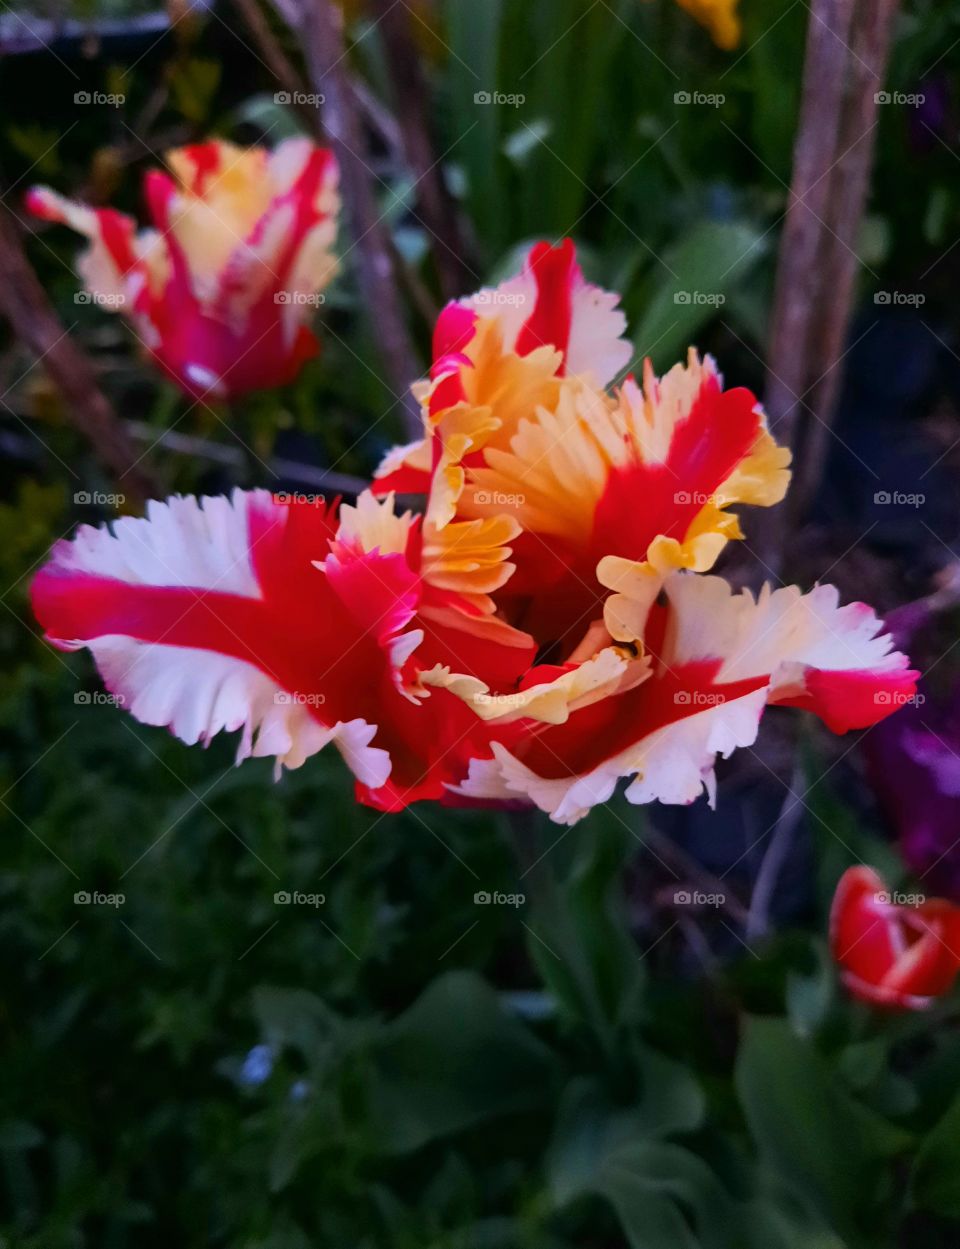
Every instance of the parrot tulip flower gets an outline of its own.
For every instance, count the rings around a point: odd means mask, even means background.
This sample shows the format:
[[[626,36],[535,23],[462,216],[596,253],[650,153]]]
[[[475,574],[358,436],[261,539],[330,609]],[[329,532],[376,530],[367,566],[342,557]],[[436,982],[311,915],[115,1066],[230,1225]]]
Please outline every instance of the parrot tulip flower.
[[[337,165],[332,154],[303,139],[290,139],[271,152],[261,148],[241,149],[216,140],[171,151],[166,158],[172,174],[150,170],[145,179],[146,198],[154,228],[137,233],[133,219],[112,209],[95,209],[66,199],[42,186],[28,192],[27,208],[42,219],[65,223],[88,238],[89,246],[77,265],[92,301],[124,314],[155,363],[192,398],[225,399],[290,382],[319,346],[306,324],[336,269],[333,248],[339,202]]]
[[[942,899],[925,900],[922,895],[899,895],[888,891],[881,877],[872,868],[861,866],[847,869],[837,887],[830,915],[830,941],[833,958],[841,969],[842,982],[852,995],[879,1007],[891,1010],[923,1010],[951,991],[960,966],[960,907]]]
[[[417,389],[423,408],[424,440],[390,453],[379,468],[374,490],[428,491],[438,519],[512,516],[521,528],[515,548],[518,570],[505,593],[528,629],[554,628],[556,641],[584,628],[597,605],[597,564],[607,554],[643,561],[663,573],[679,568],[708,571],[727,542],[743,536],[730,504],[774,505],[784,497],[789,481],[790,452],[774,444],[758,401],[744,387],[725,392],[714,362],[691,351],[686,365],[677,365],[658,381],[647,360],[641,387],[631,377],[608,393],[605,387],[631,358],[616,297],[584,282],[570,242],[554,248],[542,243],[532,250],[522,275],[446,308],[438,321],[430,383]]]
[[[716,367],[693,353],[659,380],[645,363],[642,383],[613,384],[631,356],[616,296],[585,282],[571,243],[534,246],[516,278],[445,308],[437,326],[430,377],[413,387],[422,407],[423,439],[391,453],[355,506],[314,507],[257,492],[235,492],[231,500],[175,498],[103,530],[82,527],[72,542],[60,542],[32,584],[33,609],[53,644],[89,648],[108,687],[143,723],[168,727],[186,742],[207,741],[220,730],[241,731],[238,757],[272,755],[280,766],[297,767],[328,742],[337,746],[356,777],[359,800],[388,811],[425,797],[453,804],[534,804],[559,823],[571,824],[611,796],[622,778],[630,802],[690,803],[703,793],[715,802],[714,760],[755,741],[764,709],[771,704],[810,709],[836,733],[872,725],[910,699],[917,677],[866,604],[841,605],[832,586],[736,592],[722,578],[705,575],[726,542],[741,535],[733,504],[770,505],[786,490],[788,454],[772,441],[756,398],[743,388],[724,391]],[[422,495],[423,514],[396,513],[393,490]]]

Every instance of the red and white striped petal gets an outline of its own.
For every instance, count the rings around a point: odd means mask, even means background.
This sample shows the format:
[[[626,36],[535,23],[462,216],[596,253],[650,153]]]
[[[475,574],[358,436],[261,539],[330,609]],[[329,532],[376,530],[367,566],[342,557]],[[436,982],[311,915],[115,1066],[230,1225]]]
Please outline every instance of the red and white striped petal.
[[[559,378],[576,374],[597,387],[610,382],[630,359],[631,345],[622,339],[626,321],[618,307],[619,297],[584,281],[571,239],[555,247],[543,242],[531,248],[520,274],[443,308],[435,327],[430,382],[416,385],[414,392],[424,409],[426,440],[390,451],[376,471],[375,488],[379,494],[389,490],[428,492],[436,457],[433,441],[442,436],[441,419],[462,404],[485,412],[484,437],[471,446],[474,462],[481,464],[480,451],[489,441],[505,450],[523,421],[542,408],[552,411],[559,393]]]
[[[831,952],[840,969],[844,985],[855,996],[886,1010],[924,1010],[951,990],[960,968],[960,908],[944,899],[921,900],[918,905],[898,904],[877,872],[866,866],[849,867],[838,883],[831,909],[829,929]]]
[[[78,258],[77,269],[87,289],[105,309],[111,311],[132,310],[133,297],[145,281],[144,265],[139,254],[133,218],[112,209],[95,209],[68,199],[44,186],[31,188],[25,198],[26,207],[34,215],[44,220],[64,224],[89,239],[89,248]]]
[[[274,301],[284,323],[286,347],[292,347],[299,326],[312,315],[316,305],[314,296],[331,282],[337,267],[333,250],[339,204],[337,162],[330,151],[317,148],[307,139],[291,139],[279,145],[269,157],[268,174],[272,181],[273,198],[246,238],[237,241],[220,274],[214,315],[241,330],[256,302],[266,296]]]
[[[712,806],[715,796],[714,761],[755,742],[764,706],[773,702],[812,709],[836,732],[869,725],[893,711],[914,688],[916,676],[871,611],[859,603],[840,608],[835,588],[823,586],[804,596],[794,587],[762,592],[757,600],[747,591],[737,593],[721,578],[678,573],[664,580],[662,601],[657,601],[656,581],[642,565],[634,565],[632,578],[625,560],[602,562],[601,575],[616,592],[607,606],[607,626],[622,641],[633,642],[643,662],[653,664],[650,677],[638,684],[625,680],[604,698],[572,709],[562,722],[552,710],[552,724],[529,722],[519,740],[493,744],[490,757],[473,760],[467,779],[455,791],[478,800],[528,798],[558,822],[571,823],[611,795],[620,777],[633,778],[625,793],[630,802],[690,803],[706,790]],[[538,690],[538,703],[549,707],[546,691]],[[462,696],[476,699],[476,688],[462,690]],[[505,708],[504,721],[513,719],[512,709]],[[557,682],[571,683],[566,670]]]
[[[714,762],[718,754],[726,759],[735,748],[754,744],[764,703],[763,690],[733,698],[722,704],[714,703],[699,711],[687,703],[689,714],[652,732],[581,772],[571,774],[553,748],[564,749],[564,744],[543,731],[538,738],[541,774],[522,761],[526,753],[522,745],[511,753],[503,744],[493,743],[493,760],[472,760],[468,777],[454,792],[477,799],[508,801],[526,797],[559,824],[572,825],[587,815],[592,807],[610,800],[621,778],[634,777],[625,792],[628,800],[638,806],[652,801],[685,805],[694,801],[706,790],[712,807],[715,800]],[[548,759],[557,775],[543,774],[542,760]],[[703,696],[722,698],[723,694],[704,688]],[[626,706],[618,714],[630,714]]]
[[[392,682],[391,646],[414,612],[416,578],[401,555],[365,553],[345,563],[328,555],[336,527],[327,508],[284,506],[264,491],[235,492],[231,498],[176,498],[149,506],[147,519],[122,518],[111,530],[81,527],[74,542],[59,542],[31,587],[34,609],[50,640],[64,649],[90,648],[108,688],[143,723],[166,726],[186,743],[205,742],[222,730],[242,732],[237,761],[249,755],[274,755],[279,763],[294,768],[328,742],[334,742],[364,785],[382,786],[391,772],[388,752],[371,744],[377,730],[356,693],[376,682],[378,672]]]
[[[673,574],[663,584],[670,607],[669,662],[674,666],[717,659],[716,682],[733,683],[764,677],[770,704],[798,706],[816,712],[835,733],[866,727],[884,718],[913,695],[918,676],[870,607],[860,602],[841,606],[837,588],[823,584],[804,595],[796,585],[773,590],[766,584],[756,599],[748,589],[737,594],[722,577]],[[632,626],[646,625],[653,613],[651,579],[640,574],[631,580],[625,569],[626,561],[602,561],[599,573],[602,582],[620,591],[608,604],[608,624],[629,619]],[[649,625],[642,636],[649,645]],[[631,606],[638,612],[629,618]]]
[[[619,296],[585,281],[572,241],[567,239],[555,247],[546,242],[537,243],[526,257],[522,272],[493,288],[485,288],[461,303],[482,316],[498,318],[505,348],[523,356],[540,347],[551,346],[562,353],[561,373],[589,376],[596,385],[605,386],[628,364],[632,353],[631,344],[623,339],[627,319],[618,308]]]
[[[401,494],[427,494],[430,488],[432,455],[431,442],[424,438],[407,444],[397,445],[389,449],[374,472],[371,487],[375,494],[381,495],[394,491]]]
[[[223,141],[212,141],[166,151],[164,160],[174,176],[155,170],[150,174],[152,208],[162,203],[162,215],[154,220],[159,229],[169,231],[170,247],[183,252],[195,297],[203,304],[212,304],[217,296],[220,278],[236,248],[247,240],[273,200],[268,168],[268,152],[263,148],[241,148]]]

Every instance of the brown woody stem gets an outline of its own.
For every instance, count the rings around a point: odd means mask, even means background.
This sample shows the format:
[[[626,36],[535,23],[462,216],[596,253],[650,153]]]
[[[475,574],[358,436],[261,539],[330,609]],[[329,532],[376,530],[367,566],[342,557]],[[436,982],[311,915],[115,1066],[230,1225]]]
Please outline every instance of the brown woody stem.
[[[811,0],[801,105],[788,207],[780,246],[769,344],[765,404],[776,439],[793,447],[797,458],[795,489],[787,505],[772,516],[760,553],[765,565],[778,574],[782,563],[784,537],[796,524],[819,482],[838,392],[841,361],[852,311],[858,262],[856,251],[872,165],[876,120],[875,96],[883,81],[898,0]]]
[[[362,296],[384,368],[386,385],[402,408],[406,432],[411,439],[423,433],[418,408],[409,391],[410,384],[421,374],[401,305],[387,231],[377,207],[365,136],[360,125],[348,74],[341,14],[331,0],[300,0],[296,7],[296,24],[313,88],[323,99],[323,128],[340,166],[344,203],[352,234]],[[290,16],[294,7],[291,0],[273,0],[281,15]]]
[[[36,356],[62,396],[67,418],[87,438],[101,462],[114,473],[127,494],[140,502],[159,493],[156,484],[142,463],[143,453],[138,451],[99,385],[89,360],[60,320],[35,273],[24,250],[19,227],[7,211],[0,213],[0,307],[18,338]]]

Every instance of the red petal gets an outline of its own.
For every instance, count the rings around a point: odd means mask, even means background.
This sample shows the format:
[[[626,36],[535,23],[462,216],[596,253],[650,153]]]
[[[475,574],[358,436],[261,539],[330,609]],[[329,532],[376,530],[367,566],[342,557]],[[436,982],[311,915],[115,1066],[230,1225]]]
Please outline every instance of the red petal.
[[[750,391],[740,387],[723,393],[717,375],[707,375],[687,416],[676,425],[665,463],[640,463],[612,472],[595,514],[591,549],[597,559],[610,554],[643,560],[653,539],[660,534],[682,542],[691,523],[749,452],[762,426],[756,399]]]
[[[808,670],[805,675],[805,692],[792,697],[770,700],[780,705],[796,707],[812,711],[819,716],[834,733],[842,734],[852,729],[865,728],[883,719],[905,704],[915,693],[919,672],[905,667],[894,672]]]
[[[536,282],[537,294],[534,310],[524,323],[517,338],[515,349],[517,354],[523,356],[544,345],[553,346],[565,356],[569,341],[573,310],[574,284],[581,276],[572,239],[566,239],[555,248],[545,241],[537,244],[530,250],[527,265]],[[564,369],[562,365],[558,374],[563,375]]]
[[[900,947],[897,931],[898,921],[891,909],[877,900],[886,890],[885,882],[872,868],[860,866],[848,869],[841,878],[835,893],[830,916],[830,942],[833,958],[843,969],[868,985],[880,986],[896,961]]]

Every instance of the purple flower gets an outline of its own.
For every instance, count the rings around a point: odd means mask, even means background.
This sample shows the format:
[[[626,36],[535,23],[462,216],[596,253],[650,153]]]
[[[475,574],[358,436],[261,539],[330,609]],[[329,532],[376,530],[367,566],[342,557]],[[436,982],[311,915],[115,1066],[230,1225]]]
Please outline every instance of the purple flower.
[[[874,726],[862,739],[868,774],[881,806],[893,825],[904,860],[926,890],[960,902],[960,681],[954,681],[944,694],[935,695],[929,685],[921,679],[915,698],[887,720]],[[933,617],[929,606],[922,600],[891,613],[886,622],[898,645],[912,644],[915,635],[926,630]]]

